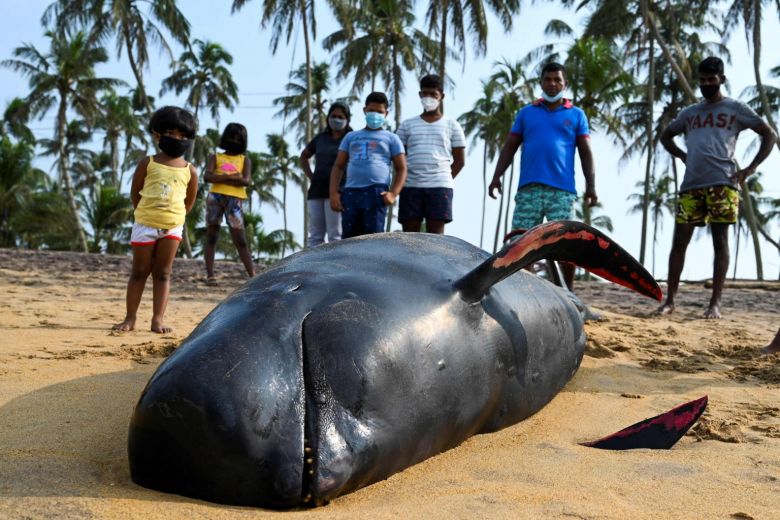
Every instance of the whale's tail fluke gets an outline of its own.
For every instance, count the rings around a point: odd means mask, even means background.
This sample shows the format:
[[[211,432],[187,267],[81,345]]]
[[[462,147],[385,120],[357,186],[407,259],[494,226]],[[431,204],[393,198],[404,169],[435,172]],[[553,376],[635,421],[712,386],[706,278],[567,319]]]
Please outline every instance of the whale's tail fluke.
[[[583,223],[575,221],[553,221],[532,228],[474,269],[453,283],[454,288],[459,291],[464,300],[472,302],[479,301],[493,285],[521,269],[543,259],[569,262],[585,269],[596,275],[634,290],[644,295],[662,301],[662,291],[650,273],[628,253],[603,233]]]
[[[608,436],[594,441],[581,443],[581,445],[600,449],[621,450],[644,448],[649,449],[670,449],[695,423],[706,409],[708,398],[706,395],[698,399],[688,402],[660,415],[641,421]]]

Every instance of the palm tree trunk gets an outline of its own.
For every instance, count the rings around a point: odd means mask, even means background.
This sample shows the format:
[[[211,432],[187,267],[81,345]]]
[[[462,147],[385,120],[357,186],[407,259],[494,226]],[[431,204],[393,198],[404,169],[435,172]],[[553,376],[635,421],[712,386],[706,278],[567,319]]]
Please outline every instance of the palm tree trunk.
[[[758,280],[763,280],[763,267],[762,262],[758,228],[756,221],[753,204],[748,185],[746,182],[743,189],[743,200],[745,208],[745,215],[751,234],[754,248],[754,252],[756,263],[756,275]]]
[[[766,90],[761,78],[760,67],[762,47],[761,36],[761,0],[753,0],[754,8],[753,6],[754,20],[752,36],[753,42],[753,62],[756,85],[761,103],[763,115],[766,117],[768,122],[777,134],[778,130],[773,118]],[[776,140],[776,145],[780,150],[780,140]]]
[[[119,157],[118,134],[111,137],[109,142],[111,162],[111,182],[119,191],[121,188],[119,184]]]
[[[182,239],[182,244],[184,256],[188,258],[193,258],[191,242],[189,238],[188,228],[185,221],[185,225],[183,226]],[[194,155],[194,140],[192,140],[188,149],[185,154],[185,158],[187,162],[191,162]],[[196,121],[197,121],[199,109],[199,105],[195,105],[194,115]]]
[[[664,58],[673,70],[677,78],[679,84],[682,88],[691,103],[697,102],[697,98],[687,79],[676,61],[672,55],[667,45],[663,40],[653,17],[649,10],[648,4],[648,0],[640,0],[640,6],[643,19],[645,25],[649,30],[652,37],[659,45],[662,51]]]
[[[438,72],[442,82],[445,82],[446,75],[446,52],[447,48],[446,43],[447,28],[448,0],[441,0],[441,27],[439,55],[439,61]],[[442,99],[441,106],[441,110],[444,111],[444,104]]]
[[[284,258],[286,251],[286,246],[287,242],[286,238],[288,235],[287,210],[287,204],[286,206],[287,196],[287,181],[288,173],[286,167],[283,170],[283,184],[282,182],[283,190],[283,223],[284,229],[285,239],[282,244],[281,258]]]
[[[402,73],[398,64],[398,58],[396,49],[394,48],[392,53],[393,69],[392,73],[393,81],[393,91],[396,131],[398,130],[401,122],[400,82]],[[386,224],[386,232],[390,232],[392,224],[394,211],[394,205],[390,205],[388,208]]]
[[[487,187],[487,144],[486,140],[483,144],[483,191],[482,212],[481,216],[480,237],[480,248],[483,248],[484,230],[486,211]]]
[[[646,123],[646,128],[647,156],[643,195],[639,262],[644,265],[645,259],[646,245],[650,192],[652,178],[653,136],[654,80],[655,82],[654,41],[651,36],[649,48],[649,67],[647,89],[647,101],[648,105]]]
[[[57,119],[57,132],[60,178],[63,183],[67,201],[70,209],[76,226],[78,238],[78,245],[82,252],[88,252],[88,247],[85,234],[79,217],[77,205],[69,171],[69,163],[66,148],[66,134],[67,122],[66,118],[67,106],[67,100],[65,92],[60,92],[60,102]]]
[[[153,113],[153,109],[145,90],[142,74],[140,69],[132,53],[131,41],[128,28],[124,25],[122,30],[126,48],[129,63],[137,83],[138,92],[146,108],[148,117],[151,118]]]
[[[306,7],[307,0],[300,0],[300,4],[304,38],[305,42],[307,94],[306,95],[306,142],[309,143],[312,138],[312,75],[311,54]],[[308,185],[308,178],[304,175],[301,182],[303,197],[303,239],[304,247],[308,246],[308,210],[306,201],[307,199]]]

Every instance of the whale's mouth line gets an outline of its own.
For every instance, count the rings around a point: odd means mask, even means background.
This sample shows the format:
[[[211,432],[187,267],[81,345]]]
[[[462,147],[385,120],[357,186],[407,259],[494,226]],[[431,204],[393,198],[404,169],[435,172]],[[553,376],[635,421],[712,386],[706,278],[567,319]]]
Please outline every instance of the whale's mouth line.
[[[316,410],[312,394],[313,390],[310,386],[310,361],[306,346],[305,321],[312,312],[308,312],[301,323],[301,350],[302,372],[302,387],[304,406],[303,423],[304,427],[302,472],[301,499],[304,507],[316,507],[316,500],[313,494],[317,459],[317,448]]]

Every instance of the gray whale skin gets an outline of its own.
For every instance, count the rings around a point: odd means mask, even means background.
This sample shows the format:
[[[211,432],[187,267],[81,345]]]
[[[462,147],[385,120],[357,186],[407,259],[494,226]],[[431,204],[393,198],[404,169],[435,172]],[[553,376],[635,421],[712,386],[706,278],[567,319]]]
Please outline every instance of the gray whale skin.
[[[215,502],[280,509],[315,506],[378,481],[463,442],[472,435],[499,430],[531,416],[548,403],[577,371],[584,352],[583,305],[571,294],[521,269],[542,258],[570,261],[608,279],[660,300],[661,292],[654,280],[632,257],[599,231],[577,222],[558,221],[535,227],[493,256],[457,238],[427,234],[393,233],[365,236],[316,247],[290,256],[242,286],[214,309],[152,376],[134,409],[129,430],[128,451],[132,480],[142,486]]]

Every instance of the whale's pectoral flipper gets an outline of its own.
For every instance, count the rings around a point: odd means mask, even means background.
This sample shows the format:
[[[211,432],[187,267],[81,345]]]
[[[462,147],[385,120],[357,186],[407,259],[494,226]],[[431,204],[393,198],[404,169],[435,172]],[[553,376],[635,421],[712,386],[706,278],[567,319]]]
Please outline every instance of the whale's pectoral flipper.
[[[581,445],[600,449],[621,450],[644,448],[655,449],[669,449],[694,425],[706,408],[708,400],[706,395],[700,398],[681,405],[663,414],[644,420],[603,438],[590,442],[580,443]]]
[[[662,291],[650,273],[628,253],[603,233],[583,223],[574,221],[553,221],[532,228],[474,269],[454,282],[454,288],[459,291],[464,300],[472,302],[480,300],[494,284],[523,268],[543,259],[570,262],[608,280],[660,301],[662,297]]]

